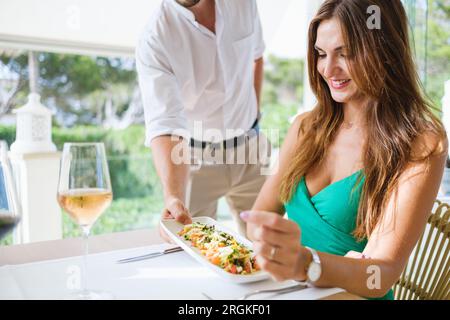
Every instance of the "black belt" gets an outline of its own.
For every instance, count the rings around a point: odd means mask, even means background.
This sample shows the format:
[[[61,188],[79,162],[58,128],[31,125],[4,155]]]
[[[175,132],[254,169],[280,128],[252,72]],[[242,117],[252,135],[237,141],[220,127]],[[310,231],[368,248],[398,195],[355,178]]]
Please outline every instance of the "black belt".
[[[238,146],[245,142],[245,137],[250,137],[259,133],[259,122],[257,118],[249,131],[244,134],[230,139],[217,142],[210,142],[200,141],[190,138],[190,147],[200,147],[204,149],[208,146],[216,149],[223,147],[224,149],[233,147],[233,148]]]

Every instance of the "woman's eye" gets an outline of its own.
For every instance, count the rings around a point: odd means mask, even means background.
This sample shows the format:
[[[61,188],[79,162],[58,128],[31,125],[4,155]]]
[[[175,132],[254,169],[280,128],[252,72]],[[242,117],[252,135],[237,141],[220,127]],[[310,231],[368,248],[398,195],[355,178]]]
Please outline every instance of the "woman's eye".
[[[322,59],[326,57],[326,54],[320,54],[319,52],[318,57]]]

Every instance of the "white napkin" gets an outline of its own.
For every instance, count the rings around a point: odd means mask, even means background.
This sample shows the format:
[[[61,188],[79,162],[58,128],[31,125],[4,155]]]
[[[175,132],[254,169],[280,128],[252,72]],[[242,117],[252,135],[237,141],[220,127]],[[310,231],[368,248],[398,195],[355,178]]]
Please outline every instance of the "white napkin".
[[[0,300],[11,299],[22,299],[24,295],[23,294],[18,284],[15,279],[12,275],[10,271],[10,266],[5,266],[0,268]]]

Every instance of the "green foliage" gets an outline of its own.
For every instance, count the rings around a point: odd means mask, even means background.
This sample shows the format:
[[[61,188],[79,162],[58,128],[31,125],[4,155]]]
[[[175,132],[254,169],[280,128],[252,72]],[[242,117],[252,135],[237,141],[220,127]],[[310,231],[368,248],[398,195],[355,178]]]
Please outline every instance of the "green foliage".
[[[16,133],[16,128],[11,126],[1,126],[0,124],[0,140],[4,140],[10,145],[14,142]]]
[[[95,124],[99,111],[103,109],[106,100],[105,93],[114,96],[119,90],[126,91],[129,99],[136,83],[136,75],[133,58],[110,58],[41,52],[36,54],[39,64],[39,74],[38,81],[42,102],[56,112],[56,124],[64,126],[70,126],[76,124]],[[26,52],[17,56],[9,56],[5,54],[0,54],[0,62],[11,73],[22,79],[28,79],[28,57]],[[12,104],[17,107],[25,104],[28,94],[28,86],[24,86],[18,93]]]
[[[65,142],[104,142],[108,158],[109,169],[112,183],[114,200],[111,205],[100,218],[92,229],[92,234],[97,234],[129,230],[142,228],[155,227],[160,214],[162,210],[163,200],[160,183],[152,162],[151,151],[143,145],[145,131],[142,126],[131,126],[125,130],[115,131],[89,126],[80,126],[69,129],[53,128],[52,136],[57,148],[61,151]],[[79,235],[79,227],[63,212],[63,231],[64,237],[74,237]],[[15,127],[0,127],[0,140],[6,140],[10,146],[15,138]],[[0,244],[12,244],[12,237],[8,236],[0,242]]]
[[[301,59],[285,59],[270,55],[265,63],[265,72],[262,99],[263,103],[272,104],[284,104],[297,103],[301,100],[303,95],[304,65],[304,61]]]
[[[275,136],[268,135],[269,139],[271,139],[272,147],[275,148],[279,148],[284,140],[288,130],[290,126],[290,119],[297,114],[299,105],[294,104],[288,105],[272,104],[264,105],[262,110],[263,112],[263,117],[261,123],[261,128],[266,135],[272,130],[278,130],[278,139],[275,139]]]
[[[445,81],[450,80],[450,1],[436,0],[431,2],[430,13],[431,17],[428,22],[429,34],[427,57],[428,64],[427,68],[428,80],[427,78],[426,89],[427,93],[437,106],[441,106],[441,100],[444,94],[444,85]]]
[[[144,127],[136,125],[123,130],[106,130],[101,128],[90,126],[79,126],[69,129],[53,128],[52,135],[53,140],[58,149],[61,150],[65,142],[103,142],[107,153],[113,191],[115,198],[131,198],[148,196],[160,191],[158,178],[153,168],[151,153],[150,149],[144,146],[144,140],[145,131]],[[0,126],[0,139],[6,140],[10,146],[15,138],[15,127],[4,127]]]
[[[0,61],[9,71],[18,75],[25,76],[29,75],[28,74],[28,57],[26,54],[22,54],[18,56],[11,56],[4,54],[0,54]]]
[[[66,142],[106,142],[109,132],[103,129],[91,126],[77,126],[77,127],[66,129],[55,127],[52,132],[52,138],[54,142],[58,149],[62,150],[63,144]]]
[[[423,5],[419,5],[415,0],[402,0],[406,6],[411,27],[414,52],[420,75],[427,94],[439,110],[442,106],[442,98],[444,94],[444,85],[445,81],[450,79],[450,2],[447,0],[428,0],[428,13]]]
[[[112,83],[125,83],[135,80],[135,75],[134,66],[127,59],[84,56],[66,54],[44,53],[39,53],[40,73],[41,84],[43,89],[52,91],[53,96],[58,95],[63,93],[78,96],[82,96],[100,90],[104,90]]]
[[[89,142],[104,142],[107,154],[114,196],[116,198],[131,198],[148,196],[157,192],[159,183],[157,176],[153,169],[151,154],[150,150],[143,145],[145,132],[143,126],[132,126],[125,130],[106,130],[93,127],[78,126],[72,129],[55,129],[53,133],[53,138],[57,147],[61,150],[64,142],[76,142],[80,141]]]
[[[147,228],[153,228],[157,227],[162,209],[162,200],[157,196],[131,199],[114,199],[111,205],[95,223],[91,231],[91,235],[95,235]],[[63,223],[63,238],[82,237],[80,228],[65,212],[61,211]],[[0,245],[12,245],[12,233],[0,241]]]
[[[7,235],[5,238],[4,238],[0,240],[0,246],[12,245],[13,243],[13,239],[12,234]]]

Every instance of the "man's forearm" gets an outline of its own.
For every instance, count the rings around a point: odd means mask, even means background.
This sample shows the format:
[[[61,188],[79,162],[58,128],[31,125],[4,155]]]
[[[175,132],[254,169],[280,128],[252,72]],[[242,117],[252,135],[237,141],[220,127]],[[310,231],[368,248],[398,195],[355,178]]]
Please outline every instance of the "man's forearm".
[[[186,143],[179,139],[174,140],[171,136],[161,136],[153,139],[151,145],[155,167],[158,175],[162,183],[165,201],[167,201],[172,198],[176,198],[185,201],[186,187],[188,179],[189,169],[189,165],[185,163],[177,164],[180,161],[175,161],[172,158],[172,149],[181,143]],[[183,150],[188,150],[187,148],[183,148]]]
[[[254,86],[257,100],[258,110],[258,114],[260,111],[260,104],[262,88],[263,83],[264,71],[264,61],[262,57],[260,59],[256,60],[255,59],[254,68]]]

